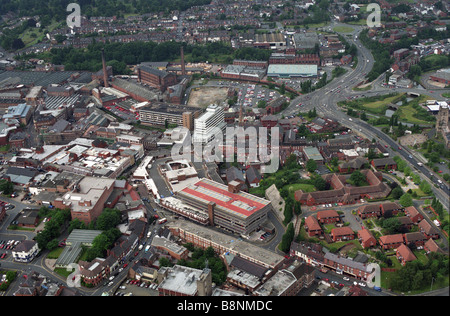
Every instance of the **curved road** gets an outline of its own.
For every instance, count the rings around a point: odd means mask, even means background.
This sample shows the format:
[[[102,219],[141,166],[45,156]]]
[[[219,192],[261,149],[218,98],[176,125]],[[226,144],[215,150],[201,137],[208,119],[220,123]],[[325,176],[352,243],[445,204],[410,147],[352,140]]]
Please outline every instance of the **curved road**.
[[[418,172],[420,176],[431,184],[434,194],[448,212],[449,198],[449,189],[446,184],[436,188],[437,180],[441,177],[424,166],[420,167],[416,164],[421,161],[415,157],[407,149],[400,147],[398,143],[384,133],[379,129],[359,119],[352,118],[342,111],[337,104],[338,101],[346,100],[348,96],[375,95],[382,95],[393,91],[392,89],[381,87],[379,86],[371,91],[353,91],[352,87],[365,80],[365,75],[372,69],[374,62],[373,56],[367,48],[357,39],[353,37],[363,29],[360,27],[351,26],[356,30],[351,33],[341,35],[352,34],[352,39],[346,38],[350,44],[355,44],[358,49],[358,62],[357,66],[340,77],[336,78],[325,86],[308,94],[300,96],[292,100],[290,106],[282,112],[278,114],[278,117],[294,115],[298,113],[300,109],[304,111],[315,107],[319,115],[327,116],[336,120],[341,124],[364,136],[369,139],[378,138],[383,145],[387,145],[406,161]],[[414,88],[410,89],[395,89],[394,91],[401,92],[413,92],[428,95],[436,99],[443,100],[441,93],[450,91],[450,89],[433,89],[432,91],[424,89]],[[296,105],[300,103],[304,105],[300,108]]]

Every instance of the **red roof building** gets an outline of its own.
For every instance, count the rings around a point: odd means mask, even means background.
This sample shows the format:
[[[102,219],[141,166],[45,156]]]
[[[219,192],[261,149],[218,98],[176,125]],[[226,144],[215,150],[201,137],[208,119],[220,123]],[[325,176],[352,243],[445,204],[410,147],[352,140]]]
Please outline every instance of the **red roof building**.
[[[416,224],[423,220],[424,217],[423,216],[414,206],[410,206],[405,208],[405,215],[409,217],[413,223],[417,223]]]
[[[322,211],[318,211],[317,214],[317,220],[322,224],[326,224],[333,223],[341,221],[340,220],[339,214],[334,210],[324,210]]]
[[[350,227],[346,226],[346,227],[333,228],[331,231],[331,237],[335,242],[338,241],[353,240],[355,237],[355,235],[353,231]]]
[[[403,244],[399,246],[396,251],[396,256],[399,261],[402,265],[404,265],[408,262],[409,262],[413,261],[417,259],[415,255],[413,253],[406,245]]]
[[[375,246],[377,242],[373,235],[370,232],[370,231],[365,228],[362,228],[364,229],[358,231],[357,234],[357,235],[362,247],[365,248],[369,248]]]
[[[207,210],[211,225],[220,226],[233,232],[246,235],[257,229],[267,218],[267,214],[271,207],[271,202],[265,199],[241,191],[241,183],[236,181],[232,181],[226,185],[204,178],[197,182],[188,186],[177,193],[177,197],[197,209]]]
[[[314,216],[310,216],[305,219],[305,229],[308,233],[310,237],[322,235],[323,231],[319,223],[315,217]]]
[[[404,243],[403,236],[402,234],[395,234],[393,235],[386,235],[379,238],[379,243],[382,248],[386,250],[387,249],[393,249],[397,248]]]

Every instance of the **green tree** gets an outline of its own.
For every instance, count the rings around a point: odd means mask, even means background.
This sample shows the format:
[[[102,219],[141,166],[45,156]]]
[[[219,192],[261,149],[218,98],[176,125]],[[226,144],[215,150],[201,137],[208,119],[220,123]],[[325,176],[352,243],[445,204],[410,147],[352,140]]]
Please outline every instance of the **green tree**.
[[[399,202],[403,207],[408,207],[413,205],[413,201],[411,195],[407,193],[405,193],[400,197]]]
[[[385,230],[386,229],[389,234],[392,234],[400,231],[401,225],[400,221],[396,217],[392,217],[384,220],[383,219],[382,226]]]
[[[47,244],[46,248],[51,251],[52,250],[57,248],[59,243],[58,239],[54,239],[47,243]]]
[[[5,179],[1,179],[3,180],[0,180],[0,192],[3,192],[3,194],[8,195],[12,194],[14,191],[14,187],[13,183]]]
[[[105,231],[115,227],[120,223],[121,217],[120,211],[116,209],[105,208],[96,221],[96,228],[99,230],[105,230]]]
[[[355,186],[363,186],[367,185],[366,178],[359,170],[355,170],[351,175],[349,179],[351,183]]]
[[[393,198],[396,200],[400,199],[401,197],[404,193],[401,187],[399,186],[398,186],[394,188],[391,193]]]
[[[315,160],[311,159],[309,159],[306,164],[306,169],[310,172],[312,173],[313,172],[317,169],[317,162]]]
[[[286,253],[289,251],[291,244],[294,239],[295,235],[294,227],[292,223],[290,223],[285,233],[282,238],[282,240],[279,246],[279,249],[284,252]]]
[[[302,213],[302,210],[300,201],[295,201],[294,204],[294,214],[298,216],[299,215]]]

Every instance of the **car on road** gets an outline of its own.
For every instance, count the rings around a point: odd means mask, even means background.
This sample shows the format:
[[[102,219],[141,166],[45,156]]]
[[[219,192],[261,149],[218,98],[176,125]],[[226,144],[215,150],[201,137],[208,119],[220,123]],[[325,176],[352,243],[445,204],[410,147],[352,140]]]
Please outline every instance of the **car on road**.
[[[351,280],[347,277],[344,277],[343,280],[347,281]]]

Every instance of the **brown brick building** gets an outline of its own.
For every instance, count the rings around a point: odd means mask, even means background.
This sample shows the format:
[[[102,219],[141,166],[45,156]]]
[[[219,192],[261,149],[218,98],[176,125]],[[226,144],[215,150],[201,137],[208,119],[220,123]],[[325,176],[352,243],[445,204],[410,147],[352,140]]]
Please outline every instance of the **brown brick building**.
[[[142,83],[147,84],[158,89],[164,93],[168,87],[176,84],[177,80],[176,75],[171,73],[154,68],[146,66],[141,66],[137,68],[138,81]]]

